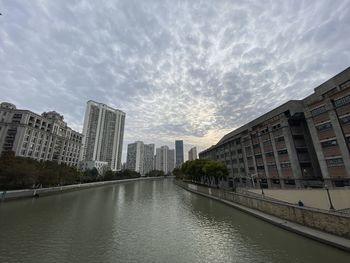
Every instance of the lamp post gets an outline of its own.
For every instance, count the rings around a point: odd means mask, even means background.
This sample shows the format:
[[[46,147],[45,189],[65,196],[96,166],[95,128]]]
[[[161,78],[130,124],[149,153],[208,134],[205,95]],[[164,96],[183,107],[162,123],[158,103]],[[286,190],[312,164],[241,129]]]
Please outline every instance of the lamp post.
[[[262,192],[261,191],[262,196],[264,196],[264,192],[262,184],[262,179],[259,180],[261,190]]]
[[[330,206],[329,210],[332,211],[336,210],[335,209],[332,203],[332,201],[330,195],[329,190],[327,185],[325,185],[325,189],[326,189],[330,205]]]

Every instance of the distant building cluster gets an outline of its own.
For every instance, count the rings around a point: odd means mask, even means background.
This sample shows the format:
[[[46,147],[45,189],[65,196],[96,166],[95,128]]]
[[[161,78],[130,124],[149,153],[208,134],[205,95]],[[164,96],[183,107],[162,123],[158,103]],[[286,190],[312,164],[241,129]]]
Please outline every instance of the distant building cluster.
[[[28,110],[17,109],[15,105],[6,102],[0,103],[0,152],[7,151],[13,151],[16,156],[28,157],[41,161],[54,161],[76,167],[83,171],[90,170],[96,168],[100,176],[108,170],[116,171],[123,169],[128,169],[139,173],[144,176],[153,170],[159,170],[171,175],[175,167],[181,166],[184,161],[184,146],[182,140],[175,140],[175,149],[170,149],[167,145],[155,149],[155,144],[145,144],[141,141],[137,141],[128,145],[126,163],[122,166],[121,162],[126,114],[119,110],[91,100],[87,102],[82,133],[77,132],[67,126],[63,116],[54,111],[45,112],[40,115]],[[196,148],[192,148],[189,153],[189,159],[193,160],[197,158]]]
[[[220,161],[226,165],[230,173],[229,180],[230,185],[248,185],[259,182],[265,187],[289,188],[302,187],[321,187],[325,185],[332,187],[350,186],[350,67],[316,88],[314,93],[302,100],[293,100],[286,103],[226,135],[215,145],[198,154],[201,159],[210,159]]]
[[[171,149],[165,145],[155,149],[155,144],[145,144],[141,141],[137,141],[128,145],[127,150],[127,158],[126,163],[124,168],[138,172],[143,176],[147,175],[150,171],[155,170],[162,171],[166,174],[171,174],[175,167],[179,167],[183,164],[184,160],[184,149],[182,140],[175,140],[175,149]],[[197,158],[196,148],[195,147],[190,150],[191,160],[193,160]]]
[[[88,100],[85,115],[83,134],[68,127],[66,122],[64,122],[64,117],[55,111],[45,112],[40,115],[28,110],[17,109],[15,105],[6,102],[0,103],[0,152],[7,151],[13,151],[16,156],[28,157],[41,161],[55,161],[79,168],[82,170],[96,168],[101,175],[106,169],[117,170],[121,170],[121,160],[123,141],[125,117],[125,113],[119,110],[114,109],[103,104]]]

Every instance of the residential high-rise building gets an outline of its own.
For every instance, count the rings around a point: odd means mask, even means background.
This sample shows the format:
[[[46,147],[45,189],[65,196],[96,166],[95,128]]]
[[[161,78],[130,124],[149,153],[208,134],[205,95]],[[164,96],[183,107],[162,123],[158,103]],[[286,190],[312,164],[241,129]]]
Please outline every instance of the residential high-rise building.
[[[154,163],[154,151],[155,145],[153,144],[145,144],[144,147],[144,173],[145,175],[154,169],[153,167]]]
[[[111,170],[115,171],[121,169],[121,162],[123,142],[125,119],[125,113],[117,109],[112,108],[102,103],[100,103],[90,100],[87,104],[84,121],[83,134],[84,134],[82,151],[81,152],[80,160],[85,161],[103,161],[107,162]]]
[[[155,168],[156,170],[160,170],[164,172],[166,174],[172,173],[175,164],[174,155],[174,149],[169,149],[169,147],[167,146],[160,146],[162,147],[156,149],[155,164]]]
[[[168,174],[172,173],[175,167],[175,150],[173,149],[169,149],[167,153],[167,170],[166,174]]]
[[[188,160],[191,161],[197,159],[197,151],[196,147],[193,147],[193,149],[192,147],[188,153]]]
[[[143,176],[147,174],[149,172],[153,170],[154,156],[154,144],[145,144],[141,141],[137,141],[137,142],[130,144],[129,145],[128,143],[126,168],[140,173]]]
[[[126,165],[127,169],[138,172],[142,175],[144,175],[144,144],[141,140],[131,144],[128,144],[127,153],[127,160]]]
[[[176,140],[175,143],[175,153],[176,157],[175,161],[176,167],[177,167],[181,166],[184,162],[184,154],[183,141],[181,140]]]
[[[211,159],[221,162],[227,166],[230,175],[229,180],[230,184],[248,185],[254,181],[259,181],[264,187],[279,188],[312,187],[321,187],[326,185],[330,187],[350,186],[350,68],[348,68],[314,89],[314,93],[302,100],[291,100],[241,127],[227,134],[215,145],[198,154],[201,159]]]
[[[82,142],[82,134],[69,128],[64,120],[63,116],[54,111],[45,112],[40,115],[28,110],[17,109],[15,105],[6,102],[0,103],[0,152],[7,151],[13,151],[16,156],[28,157],[40,161],[44,161],[48,160],[66,164],[70,166],[77,166]]]

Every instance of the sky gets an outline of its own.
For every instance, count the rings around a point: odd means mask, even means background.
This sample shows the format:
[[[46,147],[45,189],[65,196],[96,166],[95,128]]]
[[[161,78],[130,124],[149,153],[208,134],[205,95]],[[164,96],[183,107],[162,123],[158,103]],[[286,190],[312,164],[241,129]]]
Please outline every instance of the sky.
[[[301,99],[312,93],[314,88],[349,66],[350,62],[350,1],[276,0],[265,1],[241,0],[205,0],[201,1],[185,0],[106,0],[102,1],[84,0],[55,1],[49,0],[0,0],[0,100],[14,103],[18,108],[31,110],[37,113],[54,110],[64,115],[65,121],[75,130],[82,131],[86,102],[91,99],[126,112],[126,121],[123,156],[125,161],[127,144],[139,140],[159,146],[167,145],[173,148],[175,139],[184,139],[186,158],[188,149],[196,145],[199,152],[216,143],[222,136],[291,99]]]

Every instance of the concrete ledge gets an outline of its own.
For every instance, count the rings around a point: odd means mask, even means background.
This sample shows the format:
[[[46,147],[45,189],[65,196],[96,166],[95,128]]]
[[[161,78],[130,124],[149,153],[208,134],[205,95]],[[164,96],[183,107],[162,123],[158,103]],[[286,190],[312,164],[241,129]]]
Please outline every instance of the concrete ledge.
[[[0,191],[0,201],[6,201],[24,198],[28,198],[44,196],[72,191],[81,190],[101,186],[121,183],[128,182],[146,180],[159,179],[163,178],[163,179],[168,177],[139,177],[141,178],[124,179],[120,180],[106,181],[87,183],[81,184],[77,184],[62,186],[46,188],[30,189],[16,190],[4,191]]]
[[[279,218],[275,216],[264,213],[255,209],[252,209],[242,205],[208,194],[197,191],[192,188],[188,188],[180,184],[175,181],[175,184],[182,188],[191,192],[226,204],[263,220],[270,223],[282,228],[293,232],[298,234],[334,247],[338,248],[345,251],[350,252],[350,240],[345,238],[334,235],[321,231],[305,226],[283,219]]]

